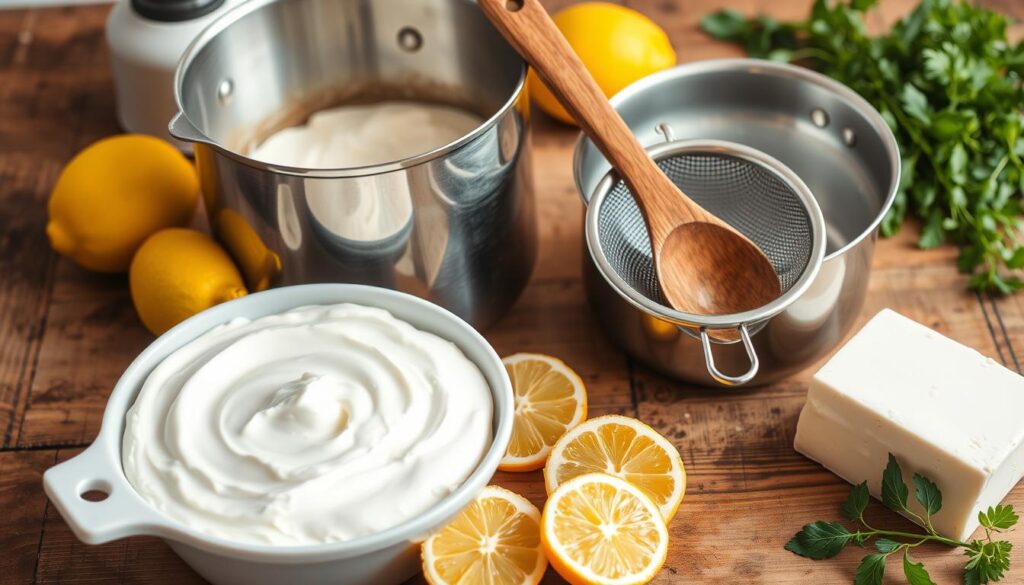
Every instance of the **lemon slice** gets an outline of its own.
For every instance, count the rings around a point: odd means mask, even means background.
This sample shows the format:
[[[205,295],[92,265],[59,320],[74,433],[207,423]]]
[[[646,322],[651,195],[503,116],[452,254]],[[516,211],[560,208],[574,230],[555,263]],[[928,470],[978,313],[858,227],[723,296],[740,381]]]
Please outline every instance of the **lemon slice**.
[[[544,470],[545,483],[548,494],[552,494],[561,484],[577,476],[597,472],[619,477],[637,486],[658,506],[666,522],[673,517],[684,495],[686,482],[684,467],[677,449],[664,437],[639,420],[617,415],[608,415],[589,420],[566,432],[553,447]]]
[[[544,549],[552,565],[561,576],[574,585],[628,585],[648,583],[666,562],[668,533],[659,508],[637,487],[619,478],[600,473],[578,476],[562,484],[549,498],[544,508],[541,537]]]
[[[448,525],[423,543],[421,551],[425,578],[432,585],[535,585],[540,582],[548,563],[540,543],[540,513],[534,505],[522,496],[497,486],[487,486],[479,496]]]
[[[566,431],[573,428],[587,417],[587,398],[583,382],[576,372],[559,359],[540,354],[518,353],[503,359],[515,392],[515,411],[512,436],[505,456],[500,460],[499,469],[506,471],[530,471],[543,467],[554,444]]]

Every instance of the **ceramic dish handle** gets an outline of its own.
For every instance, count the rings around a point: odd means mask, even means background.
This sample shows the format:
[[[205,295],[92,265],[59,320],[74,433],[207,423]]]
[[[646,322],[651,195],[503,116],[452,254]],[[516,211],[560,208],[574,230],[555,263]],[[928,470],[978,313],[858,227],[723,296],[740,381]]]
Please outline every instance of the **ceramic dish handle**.
[[[759,360],[752,343],[749,331],[746,324],[742,324],[739,328],[741,339],[750,363],[748,371],[738,376],[729,376],[719,371],[716,366],[713,355],[712,345],[708,331],[704,327],[700,331],[700,336],[703,348],[707,370],[714,380],[726,386],[737,386],[747,383],[755,377],[759,368]]]
[[[88,544],[99,544],[134,535],[160,535],[167,522],[138,495],[126,480],[116,454],[101,438],[79,455],[46,471],[43,480],[46,493],[78,538]]]

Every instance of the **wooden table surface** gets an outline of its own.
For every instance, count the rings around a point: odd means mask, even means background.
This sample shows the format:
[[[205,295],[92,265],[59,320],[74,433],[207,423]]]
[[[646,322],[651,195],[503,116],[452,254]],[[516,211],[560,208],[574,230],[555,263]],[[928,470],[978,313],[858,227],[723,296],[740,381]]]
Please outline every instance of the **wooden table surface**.
[[[158,539],[134,538],[97,547],[80,544],[41,491],[41,473],[50,466],[74,455],[95,438],[108,393],[126,366],[152,339],[134,316],[124,276],[101,276],[86,272],[51,252],[43,232],[47,196],[60,170],[73,154],[94,140],[118,132],[103,27],[109,6],[0,11],[0,583],[196,583],[203,582]],[[850,549],[831,562],[812,562],[783,551],[783,544],[807,520],[837,519],[848,485],[792,450],[794,429],[812,369],[779,384],[753,391],[727,392],[696,388],[658,376],[623,355],[600,334],[587,308],[579,276],[581,207],[571,181],[570,160],[575,131],[539,116],[533,128],[541,239],[540,258],[530,285],[511,312],[485,334],[501,354],[532,350],[562,357],[585,378],[593,414],[618,413],[639,417],[664,433],[681,451],[689,479],[686,497],[672,525],[669,559],[655,583],[850,583],[862,552]],[[916,250],[912,225],[901,236],[879,243],[863,320],[885,306],[894,308],[1020,371],[1024,358],[1024,295],[1002,299],[968,292],[954,265],[955,249]],[[739,54],[735,48],[715,43],[699,32],[697,21],[706,11],[727,5],[752,13],[760,10],[785,19],[803,17],[812,0],[634,0],[626,3],[654,18],[669,32],[681,62]],[[939,585],[959,583],[963,556],[942,547],[923,547],[919,553]],[[499,474],[495,481],[543,503],[541,473]],[[913,0],[884,0],[872,23],[876,28],[906,12]],[[1009,535],[1016,545],[1010,583],[1024,583],[1024,530]],[[1024,17],[1024,1],[992,0],[986,3]],[[907,524],[876,505],[876,522],[895,526]],[[1017,486],[1008,501],[1024,509],[1024,486]],[[903,583],[902,572],[893,564],[888,581]],[[562,582],[550,571],[546,583]]]

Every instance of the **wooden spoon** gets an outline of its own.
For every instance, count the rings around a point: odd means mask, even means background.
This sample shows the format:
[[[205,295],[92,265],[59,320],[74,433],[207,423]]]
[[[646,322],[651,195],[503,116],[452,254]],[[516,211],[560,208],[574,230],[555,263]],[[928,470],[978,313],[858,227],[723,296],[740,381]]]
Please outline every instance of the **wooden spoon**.
[[[480,6],[494,25],[533,68],[623,179],[640,207],[649,231],[655,270],[665,297],[675,309],[693,314],[714,315],[739,313],[762,306],[779,297],[781,291],[779,279],[767,257],[754,243],[723,221],[709,213],[684,194],[659,168],[614,109],[538,0],[479,0]]]

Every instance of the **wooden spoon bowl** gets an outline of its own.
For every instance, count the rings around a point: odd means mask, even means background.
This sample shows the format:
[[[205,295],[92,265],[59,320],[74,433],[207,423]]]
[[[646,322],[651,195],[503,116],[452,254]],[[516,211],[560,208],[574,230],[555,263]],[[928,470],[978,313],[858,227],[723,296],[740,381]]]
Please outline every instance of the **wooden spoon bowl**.
[[[690,222],[678,225],[665,239],[660,254],[655,254],[655,267],[665,298],[673,308],[683,312],[700,315],[715,315],[736,314],[766,305],[780,296],[782,291],[777,274],[767,257],[748,240],[733,229],[725,229],[717,223],[705,222]]]

